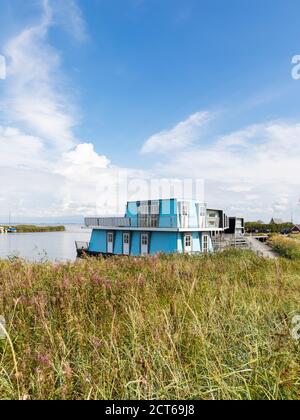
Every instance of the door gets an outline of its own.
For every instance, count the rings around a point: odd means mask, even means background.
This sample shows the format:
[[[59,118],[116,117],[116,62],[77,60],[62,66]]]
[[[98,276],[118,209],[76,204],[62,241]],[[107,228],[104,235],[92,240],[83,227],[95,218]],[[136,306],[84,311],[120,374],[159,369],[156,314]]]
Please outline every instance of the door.
[[[202,245],[203,253],[208,253],[209,251],[209,237],[206,235],[203,236]]]
[[[190,234],[185,234],[184,237],[184,252],[187,253],[192,253],[192,235]]]
[[[147,234],[142,234],[141,237],[141,255],[148,255],[149,253],[149,235]]]
[[[189,228],[189,203],[187,202],[180,202],[179,205],[180,226],[182,228]]]
[[[128,233],[124,233],[123,236],[123,254],[126,255],[130,255],[130,234]]]
[[[114,240],[114,236],[112,232],[109,232],[107,235],[107,253],[109,254],[113,254],[114,242],[113,244]]]

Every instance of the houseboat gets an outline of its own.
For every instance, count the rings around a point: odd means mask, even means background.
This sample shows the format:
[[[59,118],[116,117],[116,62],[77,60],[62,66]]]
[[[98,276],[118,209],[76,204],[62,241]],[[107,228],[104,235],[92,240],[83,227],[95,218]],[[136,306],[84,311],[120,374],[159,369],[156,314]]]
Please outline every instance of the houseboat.
[[[193,200],[167,199],[146,201],[127,202],[125,217],[97,217],[85,219],[85,225],[93,230],[89,243],[76,243],[78,257],[84,254],[95,256],[112,256],[116,255],[139,256],[154,255],[160,253],[170,254],[177,253],[185,253],[189,254],[214,252],[216,240],[223,236],[230,228],[229,218],[223,210],[214,210],[207,208],[206,204]],[[244,225],[243,219],[239,219],[238,227]],[[243,234],[243,229],[237,229],[238,234]]]

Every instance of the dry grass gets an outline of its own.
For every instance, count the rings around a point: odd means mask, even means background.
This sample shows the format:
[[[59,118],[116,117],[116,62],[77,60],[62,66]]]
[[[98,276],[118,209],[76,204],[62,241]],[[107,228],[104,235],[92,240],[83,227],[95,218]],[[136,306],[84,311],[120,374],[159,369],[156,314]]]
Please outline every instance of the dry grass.
[[[300,242],[296,241],[295,238],[291,238],[280,236],[273,236],[270,241],[270,244],[274,251],[276,252],[283,257],[293,260],[300,260]]]
[[[0,313],[5,316],[10,340],[0,340],[0,399],[220,399],[298,399],[300,395],[300,344],[290,337],[290,319],[300,308],[300,262],[287,260],[267,261],[248,253],[232,251],[219,255],[203,257],[167,256],[146,259],[120,258],[105,260],[84,260],[72,265],[28,264],[18,260],[11,262],[0,261]]]

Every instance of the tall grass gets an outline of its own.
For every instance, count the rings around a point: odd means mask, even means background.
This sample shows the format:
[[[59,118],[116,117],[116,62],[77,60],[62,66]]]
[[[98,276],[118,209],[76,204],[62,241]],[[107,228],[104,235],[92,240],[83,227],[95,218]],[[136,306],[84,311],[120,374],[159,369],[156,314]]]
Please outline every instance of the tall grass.
[[[88,259],[72,264],[28,264],[19,260],[12,262],[0,261],[0,313],[5,316],[10,340],[0,340],[0,398],[11,399],[233,399],[296,399],[300,397],[300,344],[292,339],[290,332],[290,318],[300,310],[300,262],[287,260],[269,261],[261,259],[248,252],[229,251],[223,254],[205,257],[163,256],[142,259],[128,258],[114,258],[107,260]]]
[[[292,238],[290,238],[279,236],[275,236],[271,238],[270,243],[274,251],[276,252],[283,257],[288,258],[292,260],[300,260],[300,243]]]

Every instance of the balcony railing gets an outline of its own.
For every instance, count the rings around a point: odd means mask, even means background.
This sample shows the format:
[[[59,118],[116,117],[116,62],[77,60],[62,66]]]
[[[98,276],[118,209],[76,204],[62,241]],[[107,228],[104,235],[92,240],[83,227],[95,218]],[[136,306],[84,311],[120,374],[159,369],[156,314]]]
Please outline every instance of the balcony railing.
[[[118,227],[122,228],[127,227],[131,227],[131,219],[129,218],[115,217],[101,217],[97,218],[86,218],[85,221],[85,225],[88,227]]]
[[[86,227],[110,229],[123,228],[156,229],[154,228],[163,229],[172,229],[176,228],[185,229],[208,229],[217,230],[221,227],[217,224],[213,225],[209,225],[207,220],[203,220],[198,222],[197,218],[185,218],[174,216],[160,216],[148,215],[150,216],[132,217],[105,217],[85,218]]]
[[[137,218],[139,217],[127,218],[122,218],[116,217],[112,218],[108,217],[92,218],[85,218],[85,224],[87,227],[114,228],[176,228],[178,224],[176,216],[162,216],[158,217],[154,216],[148,216],[150,217],[145,217]]]

